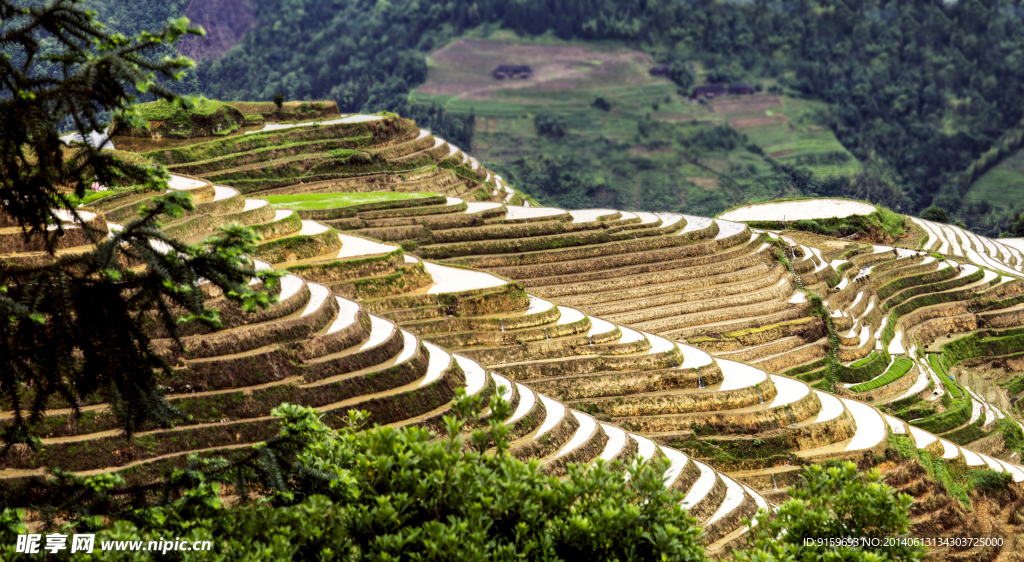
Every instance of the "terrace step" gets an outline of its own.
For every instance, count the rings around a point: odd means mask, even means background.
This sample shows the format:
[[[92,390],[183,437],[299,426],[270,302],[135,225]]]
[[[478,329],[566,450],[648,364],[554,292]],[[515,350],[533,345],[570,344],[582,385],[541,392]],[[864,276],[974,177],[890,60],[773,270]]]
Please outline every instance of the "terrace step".
[[[542,458],[558,450],[567,442],[580,426],[580,422],[569,411],[564,405],[543,395],[538,394],[539,401],[544,405],[545,416],[539,427],[512,443],[509,450],[516,457],[522,459]]]
[[[728,359],[756,362],[762,359],[766,360],[772,356],[777,356],[781,354],[785,354],[796,348],[806,344],[804,338],[797,336],[790,336],[783,338],[769,341],[765,343],[740,350],[731,352],[718,352],[716,356]]]
[[[843,458],[855,458],[867,451],[877,451],[884,446],[886,439],[886,423],[880,413],[870,406],[855,400],[841,399],[853,418],[856,426],[856,433],[849,439],[823,447],[798,452],[796,456],[815,462],[821,462],[816,459]]]
[[[595,421],[592,417],[575,410],[570,410],[570,414],[578,421],[578,427],[570,439],[555,452],[545,457],[539,461],[550,472],[562,475],[567,464],[572,463],[588,462],[596,458],[605,448],[609,439],[602,426]]]
[[[726,485],[726,495],[718,509],[705,524],[706,540],[713,542],[723,537],[741,525],[740,518],[752,516],[757,510],[757,505],[754,501],[752,496],[747,494],[746,489],[736,481],[724,474],[720,476]]]
[[[819,359],[826,356],[828,352],[828,338],[822,338],[813,342],[803,344],[786,351],[751,361],[754,365],[769,372],[777,372]]]
[[[180,340],[185,346],[185,350],[179,350],[171,340],[157,340],[153,342],[155,348],[162,351],[169,360],[188,360],[236,354],[262,347],[270,343],[282,343],[307,338],[327,327],[337,315],[339,302],[330,298],[330,291],[324,286],[312,283],[307,285],[309,289],[310,300],[305,307],[289,315],[266,322],[234,327],[212,333],[185,337]]]
[[[724,320],[705,323],[684,328],[664,331],[663,335],[677,339],[683,339],[709,332],[720,333],[725,333],[743,330],[761,328],[775,324],[798,319],[802,317],[803,308],[790,306],[787,310],[737,319]]]
[[[829,350],[822,322],[808,319],[809,302],[803,293],[794,293],[790,273],[774,261],[774,248],[741,223],[672,214],[633,213],[610,210],[569,211],[506,204],[521,195],[456,147],[402,121],[401,133],[375,142],[368,150],[392,163],[424,160],[420,169],[353,176],[342,173],[268,183],[276,193],[404,191],[439,192],[463,198],[384,209],[349,210],[302,216],[241,199],[254,182],[231,189],[182,178],[210,194],[197,213],[172,225],[195,234],[238,211],[248,212],[266,239],[288,247],[292,237],[315,235],[308,225],[325,222],[400,242],[435,242],[404,253],[399,246],[334,234],[341,246],[300,253],[285,263],[291,273],[287,297],[247,322],[219,301],[232,329],[210,336],[206,353],[237,368],[229,385],[212,393],[266,396],[285,387],[324,409],[329,424],[340,424],[348,408],[368,408],[381,424],[417,424],[440,432],[457,388],[487,399],[496,391],[511,404],[510,433],[515,455],[539,459],[557,476],[568,462],[663,457],[669,460],[665,485],[683,491],[695,516],[707,525],[712,549],[725,550],[747,530],[736,520],[768,504],[743,482],[773,488],[790,484],[799,467],[785,466],[724,476],[684,453],[624,430],[649,431],[663,444],[692,435],[694,424],[721,424],[719,435],[704,437],[708,445],[742,447],[756,439],[785,440],[800,459],[849,458],[884,447],[885,419],[867,405],[844,401],[792,379],[764,373],[814,363]],[[940,267],[935,259],[875,245],[854,256],[850,247],[825,252],[797,234],[783,238],[805,285],[818,286],[836,269],[853,265],[829,300],[835,327],[846,335],[844,357],[870,349],[881,316],[875,288]],[[988,259],[1013,257],[1012,252],[969,233],[938,227],[975,265],[1003,271]],[[989,467],[1002,464],[900,423],[918,444]],[[997,299],[1015,294],[1009,289],[989,290],[995,274],[947,290],[942,298],[970,299],[969,292]],[[926,335],[925,312],[898,322],[909,343]],[[485,184],[429,164],[444,157],[477,174]],[[234,334],[252,334],[245,358],[218,355],[235,349]],[[245,362],[265,359],[278,373],[250,382],[254,369]],[[669,339],[691,337],[720,358]],[[267,422],[261,409],[259,422],[239,421],[224,431]],[[763,466],[793,459],[780,455],[756,460]],[[542,242],[554,247],[524,253],[514,250]],[[281,337],[265,347],[256,345],[271,333]],[[181,394],[171,399],[186,406],[193,395]],[[449,261],[448,266],[420,259],[431,256]],[[726,358],[757,361],[758,369]],[[435,346],[458,348],[455,357]],[[128,212],[135,200],[114,206]],[[473,271],[450,265],[477,267],[494,272]],[[191,341],[202,342],[204,334],[190,333]],[[606,422],[612,413],[623,428]],[[488,372],[492,363],[502,374]]]

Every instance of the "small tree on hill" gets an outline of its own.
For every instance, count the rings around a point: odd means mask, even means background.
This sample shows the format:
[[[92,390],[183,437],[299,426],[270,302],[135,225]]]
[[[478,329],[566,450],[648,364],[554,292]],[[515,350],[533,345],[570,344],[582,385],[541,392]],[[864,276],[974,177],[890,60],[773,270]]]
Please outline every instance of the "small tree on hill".
[[[612,106],[608,100],[602,96],[598,96],[592,103],[591,106],[600,110],[607,112],[611,110]]]
[[[690,67],[690,64],[680,60],[676,60],[669,67],[669,78],[678,85],[681,90],[685,91],[689,91],[693,86],[696,81],[696,76]]]
[[[194,207],[189,196],[177,191],[151,200],[144,212],[111,236],[84,223],[75,206],[94,182],[156,190],[167,188],[166,171],[120,159],[113,152],[86,144],[66,148],[58,137],[58,124],[70,121],[83,137],[101,127],[100,112],[117,112],[134,127],[148,126],[131,108],[135,94],[142,93],[188,105],[159,81],[180,79],[192,62],[184,58],[149,60],[155,50],[189,33],[202,34],[184,18],[171,22],[164,30],[129,38],[106,31],[77,0],[54,0],[28,8],[19,0],[0,0],[0,44],[5,49],[0,59],[0,225],[20,225],[26,240],[44,240],[47,254],[30,260],[10,256],[0,261],[0,410],[13,415],[3,430],[1,453],[16,443],[35,444],[32,423],[41,420],[47,408],[70,407],[75,414],[84,402],[108,402],[127,434],[148,425],[169,423],[175,413],[163,399],[154,371],[172,372],[169,365],[154,351],[146,325],[157,324],[175,335],[180,319],[217,324],[216,311],[206,310],[202,280],[248,308],[268,303],[267,295],[254,292],[248,285],[253,276],[272,277],[255,271],[247,255],[256,239],[252,231],[234,224],[201,246],[185,245],[162,234],[158,222],[161,216],[175,217]],[[96,247],[91,251],[57,254],[55,240],[73,228],[83,230]],[[72,215],[77,226],[61,220]]]
[[[947,223],[949,220],[948,212],[944,208],[933,205],[924,210],[921,215],[921,217],[927,220],[938,222]]]
[[[1015,213],[1013,221],[1010,226],[1012,234],[1019,237],[1024,237],[1024,213]]]
[[[273,97],[273,101],[276,106],[278,112],[282,111],[283,107],[283,104],[285,100],[285,95],[282,93],[276,93]]]
[[[568,122],[564,116],[556,115],[538,115],[534,117],[535,129],[538,135],[559,138],[563,137],[568,132]]]

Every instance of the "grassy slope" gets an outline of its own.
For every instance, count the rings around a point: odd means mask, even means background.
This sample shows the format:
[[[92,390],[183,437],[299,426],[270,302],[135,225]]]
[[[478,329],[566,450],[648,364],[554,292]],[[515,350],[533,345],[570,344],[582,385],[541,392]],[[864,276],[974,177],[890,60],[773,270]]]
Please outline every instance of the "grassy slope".
[[[150,121],[159,120],[169,120],[182,115],[193,115],[206,116],[213,115],[217,110],[228,106],[228,104],[220,101],[204,99],[200,99],[193,108],[184,109],[177,105],[163,100],[136,105],[136,109],[142,117]]]
[[[782,162],[796,164],[801,156],[841,153],[849,156],[849,160],[841,164],[810,164],[806,166],[817,174],[847,174],[860,169],[860,163],[849,154],[829,129],[817,124],[815,113],[824,109],[823,103],[785,96],[779,96],[780,104],[776,107],[766,108],[763,113],[766,118],[777,118],[780,122],[767,125],[747,127],[740,119],[747,118],[746,114],[736,112],[735,117],[727,113],[725,117],[740,127],[741,131],[745,134],[767,154],[776,157]]]
[[[1024,150],[1019,150],[991,169],[975,182],[963,199],[967,202],[975,202],[986,201],[995,207],[1022,209],[1024,200]]]
[[[319,193],[267,196],[262,198],[267,199],[274,208],[279,209],[310,210],[336,208],[361,204],[429,197],[439,195],[435,193],[417,192],[373,192],[369,193]]]
[[[437,104],[450,112],[477,116],[473,154],[501,172],[515,159],[560,158],[575,159],[594,172],[591,205],[650,210],[684,210],[710,216],[736,204],[792,195],[768,179],[772,172],[769,160],[740,145],[732,150],[678,143],[679,138],[691,137],[718,125],[745,118],[738,130],[767,153],[788,151],[779,160],[796,164],[797,157],[838,152],[848,155],[830,131],[815,124],[814,114],[822,104],[785,97],[767,113],[775,115],[772,124],[750,127],[752,117],[766,117],[765,100],[779,98],[764,94],[728,100],[750,99],[755,105],[689,102],[668,79],[651,77],[646,73],[653,63],[646,55],[610,43],[566,42],[548,37],[524,40],[505,30],[484,35],[491,41],[457,41],[431,54],[429,80],[414,93],[416,102]],[[533,65],[536,75],[531,81],[498,81],[490,78],[490,68],[508,62]],[[546,138],[535,133],[534,116],[553,115],[565,117],[569,130],[564,138]],[[855,171],[860,165],[851,157],[845,165],[808,165],[816,173]],[[640,133],[644,120],[656,123],[659,131],[645,137]],[[610,112],[592,107],[599,96],[611,103]]]

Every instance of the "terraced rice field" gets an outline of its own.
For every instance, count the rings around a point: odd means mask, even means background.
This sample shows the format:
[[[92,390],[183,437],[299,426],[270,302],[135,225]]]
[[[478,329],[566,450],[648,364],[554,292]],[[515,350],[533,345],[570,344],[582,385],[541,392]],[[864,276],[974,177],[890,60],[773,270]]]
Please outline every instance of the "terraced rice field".
[[[292,127],[149,153],[176,174],[169,188],[192,192],[199,209],[164,226],[186,240],[200,240],[226,221],[251,225],[264,236],[253,257],[261,265],[286,271],[273,307],[250,316],[213,297],[225,325],[218,331],[188,325],[185,352],[165,351],[179,369],[164,385],[171,403],[194,418],[171,429],[149,428],[127,443],[115,433],[101,399],[86,405],[83,420],[68,424],[65,411],[56,407],[41,422],[48,432],[41,450],[25,454],[0,472],[11,485],[25,485],[51,463],[82,473],[115,472],[141,482],[194,453],[213,454],[266,439],[277,431],[269,410],[284,400],[319,408],[327,424],[342,425],[350,409],[367,410],[376,424],[438,427],[458,389],[486,397],[499,393],[511,403],[511,452],[561,476],[569,462],[670,460],[664,481],[704,527],[710,552],[722,553],[747,532],[740,520],[784,498],[802,465],[832,459],[861,459],[885,450],[890,429],[951,462],[1003,471],[1024,482],[1018,462],[973,451],[969,445],[1009,413],[971,389],[946,397],[922,350],[951,333],[974,339],[941,345],[946,368],[1012,351],[1024,322],[1021,251],[952,227],[919,221],[930,237],[921,252],[848,241],[826,245],[794,233],[753,232],[744,223],[669,213],[564,210],[520,205],[523,195],[459,149],[406,121],[387,116],[312,127]],[[90,208],[89,220],[116,229],[150,194],[103,198]],[[3,259],[38,259],[37,252],[4,231]],[[329,155],[345,142],[374,161],[373,169]],[[288,198],[314,197],[316,206],[288,208]],[[81,241],[68,235],[63,252],[82,251]],[[158,345],[166,345],[167,334],[153,333]]]
[[[854,201],[838,199],[812,199],[765,203],[757,205],[751,205],[731,210],[721,215],[722,219],[737,221],[772,221],[843,218],[853,215],[867,215],[873,213],[876,208],[872,205]]]
[[[828,127],[817,124],[814,114],[820,106],[818,102],[790,97],[762,94],[753,96],[734,96],[713,100],[710,104],[715,113],[744,134],[766,154],[784,163],[807,167],[820,176],[851,174],[862,166],[843,146]]]
[[[312,210],[317,209],[331,209],[364,204],[406,200],[418,198],[437,196],[437,193],[414,192],[410,193],[383,193],[351,193],[304,194],[267,196],[266,200],[276,209]]]

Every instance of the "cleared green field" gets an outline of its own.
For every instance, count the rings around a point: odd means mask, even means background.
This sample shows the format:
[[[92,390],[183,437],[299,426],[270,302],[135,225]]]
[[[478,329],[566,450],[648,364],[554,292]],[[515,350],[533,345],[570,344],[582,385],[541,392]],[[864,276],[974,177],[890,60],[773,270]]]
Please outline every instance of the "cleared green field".
[[[783,162],[810,168],[816,175],[847,174],[855,172],[862,166],[842,145],[831,130],[816,123],[815,113],[823,109],[823,105],[814,101],[778,96],[778,106],[764,109],[759,120],[755,114],[742,112],[744,108],[735,103],[722,112],[723,116],[736,126],[767,154]],[[821,162],[815,160],[830,157],[835,161]],[[758,121],[772,121],[776,122],[757,125]],[[840,158],[847,158],[841,163]]]
[[[811,165],[805,166],[817,175],[827,176],[830,175],[841,175],[854,173],[862,167],[859,162],[855,160],[851,160],[846,163],[839,165]]]
[[[484,30],[460,38],[428,55],[429,79],[412,94],[414,103],[433,104],[450,113],[476,116],[472,152],[482,163],[545,204],[570,208],[609,207],[636,210],[683,211],[710,217],[739,204],[802,195],[773,167],[772,158],[810,169],[817,176],[852,173],[861,166],[816,118],[825,104],[767,93],[719,98],[706,103],[692,100],[670,80],[648,74],[655,62],[646,53],[612,42],[572,42],[549,36],[534,38],[518,37],[506,30]],[[490,72],[501,64],[528,64],[535,73],[531,79],[494,80]],[[537,122],[556,119],[563,132],[548,136],[538,133]]]
[[[1009,209],[1021,209],[1024,201],[1024,150],[1019,150],[1013,154],[987,172],[972,185],[964,197],[965,202],[974,203],[985,201],[994,207],[1003,207]]]
[[[748,152],[740,137],[730,146],[704,146],[707,137],[722,136],[712,128],[724,122],[715,119],[711,107],[687,99],[669,79],[649,76],[648,70],[655,64],[648,54],[612,43],[568,42],[552,37],[522,38],[500,30],[459,39],[429,55],[429,80],[411,96],[416,103],[437,105],[452,114],[475,115],[475,135],[471,152],[485,165],[503,175],[510,183],[549,204],[571,208],[610,207],[638,210],[682,210],[710,216],[748,198],[772,197],[780,194],[755,182],[755,177],[772,169],[764,157]],[[490,76],[494,66],[510,64],[531,64],[535,76],[527,80],[496,80]],[[558,119],[565,133],[556,137],[537,134],[537,119]]]
[[[311,210],[336,208],[369,203],[403,200],[427,197],[438,196],[438,193],[415,192],[375,192],[371,193],[321,193],[286,195],[276,195],[263,197],[276,209]]]

